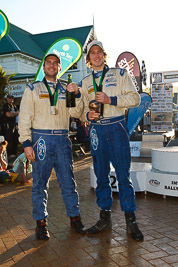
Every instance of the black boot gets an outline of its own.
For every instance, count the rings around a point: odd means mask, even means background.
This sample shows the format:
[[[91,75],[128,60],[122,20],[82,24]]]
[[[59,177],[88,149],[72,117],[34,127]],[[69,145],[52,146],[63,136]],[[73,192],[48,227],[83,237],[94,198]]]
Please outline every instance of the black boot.
[[[81,221],[80,215],[74,217],[70,217],[71,227],[74,227],[75,228],[77,232],[84,234],[85,233],[84,226]]]
[[[100,213],[100,218],[95,225],[87,229],[86,232],[90,234],[95,234],[101,232],[103,230],[111,229],[112,227],[111,215],[111,211],[109,211],[101,210]]]
[[[42,240],[49,240],[50,235],[49,234],[47,227],[48,223],[47,224],[47,219],[41,219],[43,220],[39,220],[37,221],[36,232],[36,238]]]
[[[134,213],[128,213],[130,214],[125,213],[126,223],[126,227],[127,233],[131,234],[134,240],[135,239],[137,241],[143,241],[144,237],[142,233],[139,229],[139,228],[136,222],[136,218]]]

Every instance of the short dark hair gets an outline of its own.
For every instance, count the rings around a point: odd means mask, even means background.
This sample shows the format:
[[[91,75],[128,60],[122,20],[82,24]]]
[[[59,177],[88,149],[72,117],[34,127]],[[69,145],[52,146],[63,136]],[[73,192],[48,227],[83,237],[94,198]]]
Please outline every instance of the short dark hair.
[[[8,93],[7,98],[14,98],[14,96],[9,94]]]

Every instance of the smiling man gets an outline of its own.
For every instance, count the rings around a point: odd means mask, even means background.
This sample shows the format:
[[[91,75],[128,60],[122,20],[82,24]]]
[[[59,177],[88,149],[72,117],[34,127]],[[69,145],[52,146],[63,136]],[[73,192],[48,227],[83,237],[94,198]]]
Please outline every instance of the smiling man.
[[[83,101],[83,106],[81,105],[82,114],[79,119],[91,121],[90,130],[90,144],[93,161],[94,170],[97,180],[96,194],[98,206],[101,208],[99,221],[87,230],[87,233],[94,234],[107,229],[111,229],[112,225],[111,217],[112,195],[111,184],[109,179],[110,167],[110,162],[115,169],[119,186],[119,193],[121,208],[125,215],[127,232],[130,233],[135,240],[139,241],[143,241],[143,233],[139,230],[134,212],[136,208],[135,203],[135,196],[131,179],[130,178],[130,170],[131,158],[129,144],[129,137],[125,117],[125,109],[138,106],[140,102],[140,97],[138,93],[135,89],[127,73],[124,69],[109,68],[106,63],[107,55],[101,42],[95,40],[87,45],[86,63],[92,70],[92,74],[83,79],[80,86],[80,91]]]
[[[27,86],[24,93],[20,106],[19,125],[20,142],[23,143],[25,155],[32,162],[33,170],[32,177],[33,175],[32,201],[33,205],[33,218],[37,221],[36,232],[37,239],[48,240],[49,238],[49,233],[47,227],[47,220],[48,214],[47,209],[48,189],[49,179],[53,167],[54,167],[58,181],[60,185],[64,202],[67,210],[67,214],[70,218],[71,224],[80,233],[84,233],[83,226],[80,218],[79,201],[78,195],[74,178],[71,145],[71,143],[68,137],[69,121],[69,111],[66,107],[65,95],[66,93],[66,87],[57,80],[57,75],[61,68],[61,64],[60,57],[54,53],[50,53],[45,57],[43,69],[45,74],[45,76],[42,82],[39,81]]]

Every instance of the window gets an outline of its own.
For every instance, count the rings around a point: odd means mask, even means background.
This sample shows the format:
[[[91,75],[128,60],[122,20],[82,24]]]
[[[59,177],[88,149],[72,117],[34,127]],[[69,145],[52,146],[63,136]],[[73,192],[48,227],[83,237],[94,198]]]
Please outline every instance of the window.
[[[77,69],[78,68],[77,63],[75,63],[68,69],[70,70]]]

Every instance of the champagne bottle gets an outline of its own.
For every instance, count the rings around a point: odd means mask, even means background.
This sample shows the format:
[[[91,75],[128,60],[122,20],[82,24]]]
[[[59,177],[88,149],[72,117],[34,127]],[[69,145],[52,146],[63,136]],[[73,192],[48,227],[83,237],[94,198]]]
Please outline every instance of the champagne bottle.
[[[66,91],[66,107],[75,107],[75,92],[69,92],[67,89]],[[72,75],[70,74],[68,74],[68,84],[72,82]]]

